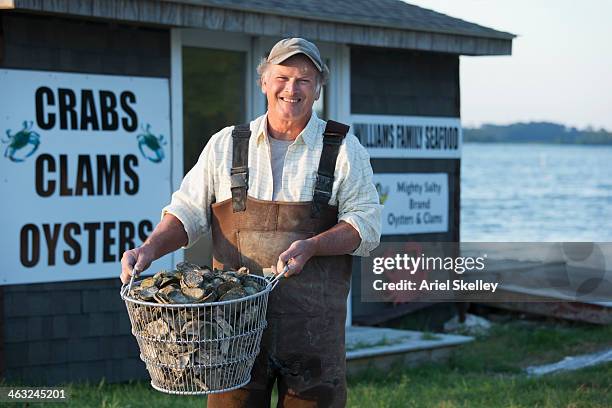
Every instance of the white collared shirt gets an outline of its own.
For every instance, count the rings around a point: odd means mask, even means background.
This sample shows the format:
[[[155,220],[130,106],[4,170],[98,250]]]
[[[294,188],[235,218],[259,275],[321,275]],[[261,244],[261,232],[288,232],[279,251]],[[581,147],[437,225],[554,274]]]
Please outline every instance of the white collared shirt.
[[[230,172],[232,160],[232,126],[223,129],[212,136],[200,155],[196,164],[185,176],[179,189],[173,193],[171,203],[162,210],[162,216],[170,212],[181,221],[188,235],[188,248],[210,229],[211,204],[231,198],[230,181]],[[338,220],[347,222],[359,232],[361,243],[352,255],[365,256],[379,244],[380,240],[382,206],[372,180],[372,170],[367,152],[354,135],[347,134],[338,152],[330,205],[338,206]],[[311,202],[323,143],[323,133],[327,122],[318,119],[314,111],[307,125],[288,148],[283,169],[282,181],[278,201],[301,202]],[[249,176],[248,196],[262,200],[273,200],[273,179],[270,157],[270,149],[267,134],[267,116],[263,115],[250,122],[251,133],[248,158]]]

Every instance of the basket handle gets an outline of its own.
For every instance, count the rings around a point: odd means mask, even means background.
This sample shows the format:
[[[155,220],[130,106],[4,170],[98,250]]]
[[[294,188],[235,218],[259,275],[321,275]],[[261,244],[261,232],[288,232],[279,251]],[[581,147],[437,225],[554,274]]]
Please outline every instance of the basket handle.
[[[285,273],[289,270],[289,266],[290,265],[286,264],[281,273],[279,273],[269,280],[268,285],[268,287],[272,286],[270,290],[272,290],[277,286],[280,279],[284,277]]]
[[[126,296],[131,290],[135,276],[139,275],[141,271],[138,270],[134,267],[132,271],[130,279],[129,284],[122,284],[122,285],[120,292],[121,296]]]

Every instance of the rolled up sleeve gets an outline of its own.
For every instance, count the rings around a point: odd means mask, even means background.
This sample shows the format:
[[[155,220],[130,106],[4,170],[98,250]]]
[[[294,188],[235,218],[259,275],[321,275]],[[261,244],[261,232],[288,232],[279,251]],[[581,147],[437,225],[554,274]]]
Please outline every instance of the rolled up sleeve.
[[[188,248],[194,245],[200,237],[210,229],[210,206],[214,201],[214,184],[213,165],[215,162],[214,151],[211,147],[215,142],[218,134],[212,137],[200,155],[198,160],[194,167],[186,174],[182,181],[179,189],[173,193],[170,204],[163,208],[161,216],[163,218],[165,214],[172,214],[180,220],[188,236],[188,243],[184,248]]]
[[[353,135],[350,141],[347,137],[347,161],[342,165],[346,166],[346,176],[339,185],[337,194],[339,213],[338,220],[346,222],[355,228],[361,237],[361,243],[351,255],[360,256],[367,256],[380,244],[382,206],[379,200],[378,194],[372,180],[373,173],[367,152]]]

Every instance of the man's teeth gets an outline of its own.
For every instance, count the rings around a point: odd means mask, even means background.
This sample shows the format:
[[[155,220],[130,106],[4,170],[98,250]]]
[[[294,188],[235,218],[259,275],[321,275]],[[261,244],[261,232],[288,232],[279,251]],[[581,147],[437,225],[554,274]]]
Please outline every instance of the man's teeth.
[[[284,98],[280,98],[284,101],[292,103],[296,103],[300,100],[298,99],[294,99]]]

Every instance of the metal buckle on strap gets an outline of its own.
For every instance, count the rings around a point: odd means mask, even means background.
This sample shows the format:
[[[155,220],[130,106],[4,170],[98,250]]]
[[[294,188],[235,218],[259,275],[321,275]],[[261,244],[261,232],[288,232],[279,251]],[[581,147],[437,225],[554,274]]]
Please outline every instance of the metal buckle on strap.
[[[233,137],[246,139],[250,138],[251,133],[250,130],[240,131],[242,130],[234,130],[232,134]]]
[[[248,173],[244,172],[240,172],[242,173],[231,174],[231,189],[238,188],[247,188],[248,190]]]
[[[323,174],[318,173],[316,177],[316,182],[314,190],[314,195],[315,197],[319,196],[327,200],[331,199],[332,189],[334,178]]]
[[[250,128],[250,124],[241,124],[243,125],[239,125],[235,126],[232,132],[232,137],[241,138],[249,138],[251,134]]]
[[[334,145],[341,145],[344,135],[339,133],[331,132],[326,132],[322,135],[324,136],[323,141],[325,144]]]

